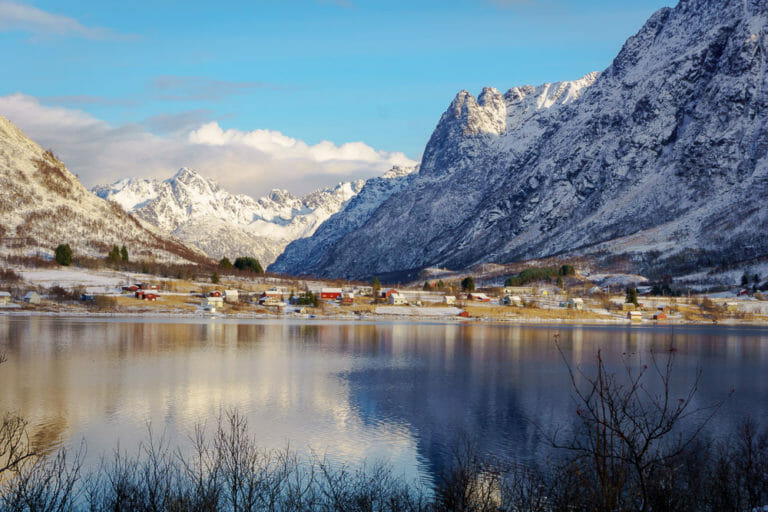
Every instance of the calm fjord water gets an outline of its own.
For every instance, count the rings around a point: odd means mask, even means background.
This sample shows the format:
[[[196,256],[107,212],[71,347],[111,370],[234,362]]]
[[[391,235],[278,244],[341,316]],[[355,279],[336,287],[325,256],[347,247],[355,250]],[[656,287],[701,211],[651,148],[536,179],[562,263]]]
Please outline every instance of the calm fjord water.
[[[703,375],[697,400],[701,404],[711,403],[736,390],[712,425],[712,434],[726,432],[746,414],[768,422],[768,329],[739,327],[545,327],[462,324],[298,322],[155,319],[151,320],[0,316],[0,349],[9,360],[0,367],[0,412],[15,411],[30,419],[33,441],[40,446],[72,445],[86,439],[90,461],[119,447],[132,451],[147,436],[148,426],[183,448],[198,423],[212,427],[221,411],[236,408],[247,416],[251,432],[265,448],[291,447],[302,452],[311,451],[353,464],[385,458],[407,477],[431,478],[443,466],[453,444],[463,435],[475,439],[483,451],[526,461],[537,458],[547,451],[539,432],[571,422],[576,411],[569,394],[567,369],[553,341],[557,333],[568,363],[593,369],[597,349],[614,365],[625,355],[633,366],[648,363],[651,351],[676,347],[675,385],[682,391],[701,367]]]

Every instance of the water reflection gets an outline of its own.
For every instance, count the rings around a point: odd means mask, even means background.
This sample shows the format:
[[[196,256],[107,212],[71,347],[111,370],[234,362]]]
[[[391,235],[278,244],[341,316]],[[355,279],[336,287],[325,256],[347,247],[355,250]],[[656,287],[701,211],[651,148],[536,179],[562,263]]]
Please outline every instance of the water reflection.
[[[10,359],[0,369],[0,410],[17,410],[32,421],[34,444],[45,447],[87,439],[91,456],[113,449],[118,439],[123,447],[133,446],[145,436],[147,423],[164,428],[168,437],[182,443],[196,424],[215,421],[221,410],[235,407],[247,414],[252,431],[266,448],[282,447],[289,442],[298,450],[312,449],[351,463],[376,458],[388,458],[409,477],[434,475],[444,465],[450,447],[462,433],[475,438],[483,451],[526,459],[538,458],[545,448],[539,430],[568,422],[573,417],[565,362],[588,370],[593,367],[598,348],[614,367],[625,357],[631,365],[648,364],[651,350],[662,352],[672,345],[678,349],[675,385],[681,389],[693,380],[699,367],[704,371],[699,401],[706,404],[721,397],[733,386],[738,391],[714,426],[723,429],[749,410],[756,417],[768,417],[768,330],[746,328],[542,327],[470,325],[261,322],[201,322],[70,319],[33,317],[0,317],[0,347]],[[553,340],[559,339],[562,357]]]

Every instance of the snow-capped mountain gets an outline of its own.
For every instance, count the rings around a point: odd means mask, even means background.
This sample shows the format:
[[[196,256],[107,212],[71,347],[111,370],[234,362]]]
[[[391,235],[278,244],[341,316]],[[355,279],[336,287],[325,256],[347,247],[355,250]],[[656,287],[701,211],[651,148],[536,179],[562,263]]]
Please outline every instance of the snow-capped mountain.
[[[39,252],[51,254],[57,245],[68,243],[76,256],[105,257],[113,245],[126,245],[131,259],[149,259],[180,263],[209,261],[202,252],[188,248],[178,240],[164,235],[125,212],[119,205],[101,200],[88,191],[50,151],[46,151],[30,139],[5,117],[0,116],[0,253],[13,254],[27,254]]]
[[[380,177],[368,179],[358,194],[340,211],[332,216],[321,225],[311,237],[297,239],[288,245],[285,250],[269,268],[269,272],[296,274],[311,274],[314,270],[322,268],[329,264],[329,249],[339,240],[362,226],[387,198],[406,187],[417,175],[412,167],[395,167]],[[366,256],[365,250],[359,253],[361,258]]]
[[[342,183],[334,187],[318,190],[299,198],[283,190],[272,190],[268,196],[257,199],[244,195],[234,195],[223,189],[213,180],[205,178],[192,169],[182,168],[172,177],[166,180],[124,179],[107,186],[94,187],[93,192],[100,197],[114,201],[130,212],[161,230],[203,250],[206,254],[217,259],[226,256],[230,258],[247,255],[256,257],[265,265],[271,263],[291,241],[311,235],[325,220],[345,206],[363,188],[364,180]]]
[[[538,257],[575,254],[620,255],[640,267],[673,273],[692,268],[768,256],[768,208],[764,205],[768,192],[768,3],[763,0],[683,0],[674,8],[661,8],[626,44],[608,69],[574,82],[511,89],[504,94],[487,87],[476,99],[466,91],[460,92],[440,120],[426,148],[419,175],[381,204],[360,227],[336,239],[331,245],[317,244],[322,258],[313,253],[282,268],[285,272],[340,277],[361,277],[420,269],[432,265],[462,268],[481,262],[505,262]]]

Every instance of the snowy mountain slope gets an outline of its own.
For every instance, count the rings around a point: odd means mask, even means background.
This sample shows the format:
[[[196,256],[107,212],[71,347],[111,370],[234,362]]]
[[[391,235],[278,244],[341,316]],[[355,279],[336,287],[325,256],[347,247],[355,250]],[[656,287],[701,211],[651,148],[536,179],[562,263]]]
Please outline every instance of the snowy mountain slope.
[[[274,190],[267,196],[257,200],[245,195],[234,195],[221,188],[213,181],[188,168],[182,168],[173,177],[163,181],[135,179],[125,179],[108,186],[97,187],[92,190],[100,197],[117,202],[127,210],[161,230],[201,249],[214,258],[248,255],[256,257],[264,264],[272,263],[290,241],[311,235],[325,220],[340,209],[361,190],[364,181],[342,183],[334,187],[318,190],[303,197],[296,197],[283,190]]]
[[[113,245],[125,245],[133,259],[155,259],[173,262],[191,262],[208,261],[201,252],[188,248],[176,239],[165,237],[135,218],[125,213],[118,205],[101,200],[88,191],[51,152],[46,151],[27,137],[9,120],[0,115],[0,252],[11,253],[40,251],[51,254],[56,246],[63,243],[69,243],[76,255],[105,256]]]
[[[768,256],[768,211],[764,199],[768,194],[768,83],[765,54],[768,49],[768,4],[762,0],[683,0],[674,8],[662,8],[626,43],[608,70],[573,83],[512,89],[502,96],[496,89],[485,89],[477,99],[462,90],[442,117],[425,150],[420,173],[408,186],[385,201],[360,229],[346,234],[328,248],[321,267],[288,268],[324,276],[357,277],[416,269],[434,265],[462,268],[484,261],[506,262],[561,254],[642,254],[637,260],[648,266],[698,264]]]
[[[380,177],[368,179],[358,194],[340,211],[332,216],[321,225],[312,236],[295,240],[287,246],[285,250],[269,268],[270,272],[298,275],[303,274],[307,275],[312,273],[312,269],[322,268],[330,263],[327,259],[329,256],[328,249],[346,235],[361,227],[379,207],[390,196],[406,187],[417,175],[414,168],[404,168],[396,167]]]

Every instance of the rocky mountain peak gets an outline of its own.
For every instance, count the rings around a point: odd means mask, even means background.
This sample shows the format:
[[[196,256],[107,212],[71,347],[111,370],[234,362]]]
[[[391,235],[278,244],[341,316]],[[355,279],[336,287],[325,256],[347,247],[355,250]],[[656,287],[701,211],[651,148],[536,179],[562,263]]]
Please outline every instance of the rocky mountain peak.
[[[768,194],[768,89],[768,3],[764,0],[682,0],[676,7],[659,9],[625,44],[609,68],[574,81],[511,88],[500,103],[496,91],[487,88],[477,99],[461,90],[440,119],[424,151],[420,174],[386,200],[358,227],[337,238],[326,236],[314,246],[319,255],[306,254],[304,270],[320,276],[361,278],[436,266],[463,268],[485,261],[504,262],[562,254],[613,254],[671,273],[707,263],[768,257],[768,209],[762,207]],[[367,258],[359,258],[358,247],[370,248]]]

